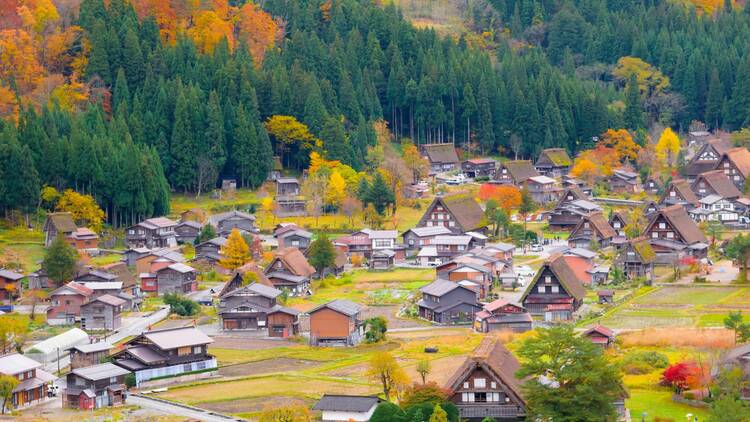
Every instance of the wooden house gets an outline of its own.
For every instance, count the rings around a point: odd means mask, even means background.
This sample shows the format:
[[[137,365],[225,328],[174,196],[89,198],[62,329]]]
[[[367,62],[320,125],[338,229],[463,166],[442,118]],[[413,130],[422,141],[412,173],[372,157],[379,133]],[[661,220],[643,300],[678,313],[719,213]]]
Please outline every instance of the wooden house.
[[[585,289],[562,255],[555,255],[544,262],[544,263],[528,286],[519,300],[531,315],[544,315],[546,321],[571,320],[573,314],[582,304],[585,294]]]
[[[534,165],[535,169],[542,175],[554,178],[559,178],[568,173],[572,164],[572,161],[566,150],[562,148],[551,148],[543,150]]]
[[[558,201],[563,189],[557,185],[556,179],[541,175],[528,178],[525,183],[525,185],[528,190],[529,194],[534,201],[540,204],[544,205],[549,203]]]
[[[477,301],[478,294],[475,290],[460,283],[442,279],[438,279],[433,282],[421,288],[422,299],[417,303],[420,317],[429,321],[439,324],[447,325],[452,324],[467,324],[472,322],[476,313],[481,309]]]
[[[735,200],[743,194],[721,170],[713,170],[697,175],[691,186],[691,188],[698,198],[703,198],[712,195],[716,195],[722,198],[730,200]]]
[[[477,312],[475,316],[474,329],[479,332],[486,333],[493,331],[502,331],[525,332],[531,330],[533,325],[533,321],[531,316],[522,306],[511,303],[503,299],[498,299],[490,303],[484,304],[481,311]]]
[[[312,240],[312,233],[299,227],[296,224],[290,223],[279,227],[274,232],[274,236],[277,240],[278,248],[295,247],[301,250],[304,250],[308,248]]]
[[[434,238],[438,236],[451,234],[452,232],[449,228],[442,226],[437,226],[433,227],[416,227],[408,230],[402,234],[404,244],[407,250],[412,251],[417,250],[425,246],[429,246]]]
[[[201,243],[195,246],[195,256],[196,260],[204,260],[214,265],[224,258],[221,253],[222,248],[226,245],[227,241],[226,237],[216,237]]]
[[[566,190],[569,188],[576,188],[583,192],[587,197],[592,196],[592,188],[583,181],[579,179],[573,177],[569,175],[564,175],[562,178],[562,182],[561,184],[564,190]]]
[[[160,269],[175,263],[183,263],[186,261],[184,256],[179,252],[168,248],[164,248],[144,253],[135,259],[135,267],[137,273],[154,273]]]
[[[436,271],[438,277],[446,279],[455,283],[459,283],[476,292],[478,298],[485,298],[491,293],[494,277],[494,267],[488,266],[478,263],[483,261],[473,256],[471,259],[460,259],[438,267]]]
[[[66,375],[66,387],[63,393],[63,407],[85,410],[89,410],[108,407],[124,405],[127,397],[124,377],[131,372],[128,370],[108,362],[86,367],[73,369]]]
[[[313,410],[321,412],[321,422],[369,422],[377,407],[382,401],[378,396],[361,396],[324,394],[318,402],[313,406]]]
[[[584,199],[578,199],[568,202],[559,203],[549,214],[549,225],[552,230],[571,230],[577,226],[584,217],[592,213],[601,212],[602,210],[598,204]]]
[[[459,168],[460,162],[454,144],[425,144],[421,145],[422,154],[428,160],[430,167],[430,172],[434,174],[435,173],[447,172],[455,170]]]
[[[175,230],[178,223],[166,217],[157,217],[148,219],[126,229],[126,245],[130,248],[146,247],[150,249],[157,248],[165,248],[177,246],[177,240]]]
[[[183,220],[176,225],[175,230],[176,238],[178,243],[185,244],[193,244],[200,234],[203,228],[203,224],[197,221],[191,220]]]
[[[716,170],[721,170],[732,182],[739,190],[744,190],[745,179],[750,175],[750,151],[744,147],[739,147],[737,148],[733,148],[725,152],[721,157],[716,166]]]
[[[288,177],[280,177],[276,179],[276,192],[275,201],[276,205],[275,214],[280,217],[285,216],[299,216],[305,214],[306,199],[301,194],[300,183],[296,178]]]
[[[499,339],[488,336],[484,338],[478,347],[474,351],[452,375],[445,386],[451,393],[449,400],[458,408],[460,419],[475,422],[481,421],[488,417],[500,421],[518,421],[525,420],[526,414],[526,404],[522,387],[522,381],[517,378],[516,374],[520,369],[520,364],[510,351],[505,347]]]
[[[601,325],[597,325],[590,328],[583,332],[581,336],[588,338],[593,343],[604,348],[608,348],[615,343],[615,336],[614,332],[610,329]]]
[[[41,403],[47,396],[47,386],[53,383],[58,378],[42,369],[42,364],[28,357],[18,353],[11,353],[0,356],[0,374],[10,376],[16,378],[19,382],[13,389],[5,403],[6,407],[13,409],[22,408]]]
[[[658,205],[667,206],[680,205],[686,208],[690,208],[698,206],[699,202],[699,199],[692,190],[690,184],[685,179],[675,179],[666,187]]]
[[[486,177],[487,178],[492,178],[495,174],[497,163],[494,159],[488,158],[474,158],[462,162],[461,165],[462,171],[467,177],[474,178]]]
[[[107,294],[91,299],[80,307],[81,328],[88,331],[99,330],[113,331],[119,329],[122,324],[121,314],[122,308],[126,301],[121,298],[112,295]]]
[[[609,246],[617,233],[610,225],[603,213],[599,212],[595,212],[583,216],[577,225],[572,229],[568,238],[568,245],[573,248],[579,248],[590,249],[593,244],[597,244],[600,247],[604,248]]]
[[[521,188],[529,178],[539,176],[531,161],[525,160],[516,160],[514,161],[507,161],[500,164],[497,171],[496,171],[494,180],[496,183],[513,185]]]
[[[184,294],[196,291],[197,287],[196,277],[197,273],[195,269],[183,263],[173,263],[163,268],[159,269],[154,273],[155,277],[156,285],[152,286],[142,285],[142,291],[155,291],[160,295],[167,293],[175,293]]]
[[[712,221],[723,223],[734,223],[738,221],[740,214],[735,208],[736,202],[722,197],[718,195],[709,195],[700,199],[698,207],[689,210],[689,214],[693,220],[697,222]]]
[[[623,211],[613,211],[608,221],[609,224],[616,233],[615,237],[612,239],[612,243],[615,247],[619,247],[626,242],[628,237],[626,231],[626,227],[630,226],[631,220],[629,214]]]
[[[708,246],[706,237],[689,215],[682,205],[674,205],[659,210],[652,218],[644,231],[644,233],[657,257],[655,264],[672,265],[681,257],[690,256],[697,258],[706,257]]]
[[[153,378],[167,376],[176,376],[189,372],[209,370],[217,367],[217,360],[209,354],[208,345],[214,341],[196,327],[187,327],[171,328],[147,331],[127,341],[118,352],[111,357],[113,363],[134,373],[136,378],[136,387]]]
[[[82,305],[86,303],[93,294],[93,290],[75,282],[70,282],[52,291],[49,295],[50,305],[46,310],[47,319],[47,323],[51,325],[69,325],[74,324],[80,320],[80,310]]]
[[[723,155],[732,148],[732,142],[728,139],[711,139],[704,143],[702,147],[697,152],[690,160],[686,166],[685,171],[687,180],[692,183],[699,175],[712,170],[716,168],[718,162]]]
[[[236,228],[242,233],[257,233],[258,230],[255,224],[256,220],[256,216],[240,211],[234,210],[212,215],[209,217],[208,224],[211,224],[216,230],[217,235],[221,237],[228,237],[232,230]]]
[[[609,190],[616,193],[625,194],[635,194],[643,191],[643,186],[642,186],[639,174],[635,172],[623,169],[616,169],[611,176],[606,179]]]
[[[12,302],[17,299],[20,295],[22,287],[22,281],[26,276],[15,271],[0,269],[0,303]]]
[[[113,346],[105,341],[100,341],[100,342],[78,345],[72,347],[69,352],[70,362],[71,369],[86,367],[96,365],[104,362],[108,357]]]
[[[702,123],[698,125],[699,127],[694,128],[688,132],[688,146],[692,148],[699,148],[710,140],[712,136],[710,132],[706,130],[706,126]]]
[[[99,237],[95,232],[85,227],[78,227],[74,232],[67,237],[68,243],[77,250],[88,253],[96,253],[99,249],[98,247]]]
[[[396,254],[393,250],[385,249],[383,250],[377,250],[373,251],[368,261],[368,265],[371,270],[387,270],[392,269],[394,264]]]
[[[454,233],[463,233],[471,231],[484,232],[486,229],[486,223],[484,220],[484,214],[480,206],[471,196],[459,195],[454,196],[436,197],[426,210],[416,227],[446,227]]]
[[[115,274],[110,273],[106,271],[95,269],[89,269],[75,277],[73,281],[80,283],[96,283],[117,282],[119,281],[118,276]]]
[[[279,249],[271,262],[264,270],[265,275],[277,289],[288,289],[290,296],[302,296],[311,294],[310,287],[310,282],[311,278],[316,272],[315,268],[311,266],[304,255],[299,249],[291,247]]]
[[[284,307],[277,303],[277,298],[282,294],[280,290],[257,283],[252,283],[229,292],[221,296],[218,313],[221,320],[221,325],[224,330],[267,330],[270,337],[285,337],[299,334],[298,311]]]
[[[632,279],[639,277],[644,277],[648,280],[653,280],[653,265],[656,259],[656,255],[650,245],[647,238],[643,237],[639,237],[626,242],[616,256],[614,261],[614,265],[622,269],[625,275]]]
[[[43,230],[45,237],[45,247],[49,247],[54,240],[60,235],[67,238],[73,234],[77,229],[77,227],[70,212],[56,212],[54,213],[49,213],[46,218],[45,222],[43,226]]]
[[[362,307],[355,303],[347,300],[337,299],[312,309],[308,312],[310,324],[310,345],[320,346],[340,344],[347,346],[352,346],[358,344],[362,339],[364,335],[364,321],[361,316]]]
[[[644,181],[643,186],[644,191],[649,194],[654,195],[659,195],[664,186],[662,181],[658,177],[650,176]]]

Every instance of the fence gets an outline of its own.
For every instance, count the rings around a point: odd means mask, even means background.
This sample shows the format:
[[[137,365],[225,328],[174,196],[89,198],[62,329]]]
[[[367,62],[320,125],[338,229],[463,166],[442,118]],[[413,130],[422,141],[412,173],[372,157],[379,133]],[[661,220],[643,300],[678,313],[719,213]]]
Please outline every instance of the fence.
[[[177,376],[186,373],[196,371],[202,371],[208,369],[213,369],[217,368],[217,362],[215,358],[211,358],[213,359],[202,361],[182,364],[137,371],[135,374],[136,378],[136,385],[140,387],[141,383],[155,378],[170,377]]]

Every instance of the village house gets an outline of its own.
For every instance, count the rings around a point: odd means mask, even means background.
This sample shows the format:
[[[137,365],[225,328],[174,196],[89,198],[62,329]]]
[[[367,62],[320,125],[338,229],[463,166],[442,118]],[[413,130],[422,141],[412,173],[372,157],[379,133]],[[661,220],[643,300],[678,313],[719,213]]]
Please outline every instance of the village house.
[[[568,174],[572,162],[566,150],[562,148],[551,148],[543,150],[534,165],[535,169],[542,175],[554,178],[560,178],[564,175]]]
[[[177,251],[167,248],[147,252],[136,258],[134,264],[137,273],[154,273],[160,269],[175,263],[183,263],[186,261],[184,256]]]
[[[99,236],[93,231],[85,227],[80,227],[67,237],[69,244],[77,250],[91,254],[96,254],[98,251]]]
[[[208,345],[214,341],[196,327],[187,327],[171,328],[147,331],[127,341],[118,352],[113,355],[112,363],[135,373],[137,387],[144,382],[156,377],[177,376],[184,373],[211,369],[217,367],[217,360],[208,352]]]
[[[388,270],[393,268],[395,261],[396,253],[392,250],[384,249],[386,250],[377,250],[373,251],[368,262],[369,269],[374,270]]]
[[[716,221],[724,224],[737,222],[740,216],[735,207],[735,202],[722,197],[718,195],[709,195],[699,199],[700,206],[689,210],[689,214],[693,220],[697,222],[712,221]]]
[[[431,174],[453,171],[459,168],[460,161],[456,153],[455,146],[452,144],[425,144],[421,145],[422,154],[429,162]]]
[[[157,217],[148,219],[126,229],[126,245],[131,248],[145,247],[151,249],[173,247],[177,245],[175,229],[178,223],[166,217]]]
[[[691,188],[698,198],[703,198],[707,196],[714,195],[732,201],[738,199],[742,194],[740,191],[724,173],[720,170],[713,170],[697,175],[691,186]]]
[[[486,224],[484,221],[484,214],[482,209],[472,196],[458,195],[452,196],[437,196],[426,210],[416,227],[446,227],[454,233],[462,233],[473,231],[483,233],[486,229]]]
[[[545,321],[549,322],[571,320],[573,313],[582,305],[585,294],[585,289],[562,255],[555,255],[544,262],[534,278],[529,284],[520,299],[523,306],[532,315],[544,315]]]
[[[402,235],[405,247],[409,251],[415,251],[425,246],[429,246],[436,236],[447,235],[451,234],[452,232],[449,228],[442,226],[437,226],[433,227],[418,227],[412,228],[404,232]]]
[[[531,330],[533,326],[533,320],[530,314],[521,306],[507,301],[503,299],[498,299],[494,301],[483,305],[481,310],[475,316],[474,329],[479,332],[486,333],[493,331],[509,331],[521,333]]]
[[[70,365],[71,369],[86,367],[99,364],[109,357],[110,351],[113,347],[111,344],[105,341],[100,341],[98,342],[73,346],[69,351]]]
[[[0,303],[8,303],[14,301],[20,296],[22,288],[22,281],[26,276],[15,271],[0,269]]]
[[[417,303],[420,318],[442,325],[461,324],[468,324],[473,322],[475,314],[481,309],[477,301],[478,292],[460,283],[442,279],[438,279],[420,289],[423,298]]]
[[[347,346],[353,346],[359,343],[363,339],[364,333],[364,321],[361,316],[362,307],[354,302],[342,299],[337,299],[308,311],[310,327],[310,344],[316,346],[322,346],[339,344]]]
[[[584,215],[577,225],[572,229],[568,238],[568,245],[572,248],[576,248],[593,249],[592,245],[598,245],[598,247],[605,248],[609,246],[617,233],[611,226],[602,212],[596,212]]]
[[[716,170],[722,170],[727,177],[732,181],[739,190],[743,190],[745,180],[750,174],[750,152],[747,148],[741,147],[733,148],[725,152],[721,157],[716,166]]]
[[[557,186],[556,180],[547,176],[540,175],[528,178],[525,183],[525,184],[532,199],[536,202],[543,205],[552,202],[558,201],[563,190],[563,189]]]
[[[632,171],[621,169],[616,169],[611,176],[609,176],[606,180],[609,190],[615,193],[626,194],[635,194],[644,190],[638,173]]]
[[[699,199],[692,190],[690,185],[685,179],[674,179],[666,188],[658,204],[664,206],[680,205],[686,208],[690,208],[698,206],[699,202]]]
[[[700,124],[698,128],[694,128],[696,129],[688,132],[688,148],[699,148],[709,141],[711,139],[712,135],[706,128],[705,124]]]
[[[463,172],[467,177],[474,178],[484,177],[488,178],[492,178],[495,174],[497,162],[490,158],[474,158],[462,162],[461,167]]]
[[[704,143],[703,145],[691,159],[685,168],[685,172],[687,180],[692,183],[699,175],[712,170],[716,168],[718,162],[723,155],[732,148],[732,142],[728,139],[711,139]]]
[[[594,265],[593,267],[586,270],[590,278],[591,282],[590,286],[594,287],[594,286],[607,284],[610,270],[610,267],[606,265]]]
[[[684,207],[680,205],[674,205],[659,210],[649,223],[644,231],[644,235],[648,238],[651,246],[657,257],[653,264],[662,265],[672,265],[680,258],[684,256],[691,256],[698,259],[706,257],[708,248],[707,240],[705,236],[688,214]]]
[[[575,188],[579,190],[584,193],[589,198],[592,194],[592,188],[583,181],[579,179],[573,177],[569,175],[563,175],[562,180],[562,187],[566,190],[570,188]]]
[[[646,193],[653,195],[659,195],[663,186],[662,181],[658,178],[654,176],[650,176],[643,182],[643,188]]]
[[[310,287],[310,282],[311,278],[316,272],[315,268],[311,266],[302,252],[295,247],[278,249],[271,263],[264,270],[265,275],[270,281],[274,287],[280,290],[287,289],[291,296],[303,296],[311,294]]]
[[[70,212],[56,212],[54,213],[49,213],[42,228],[45,236],[45,247],[49,247],[58,235],[62,235],[66,239],[72,235],[76,231],[77,227]]]
[[[601,325],[597,325],[590,328],[583,332],[581,336],[588,338],[593,343],[606,349],[613,345],[615,341],[615,336],[614,332],[610,329]]]
[[[228,240],[224,237],[216,237],[201,243],[195,246],[195,260],[205,260],[211,264],[215,264],[222,260],[221,250],[226,244]]]
[[[488,417],[498,420],[507,421],[511,420],[516,421],[524,420],[526,413],[526,404],[523,396],[522,383],[515,375],[520,369],[520,364],[513,355],[502,343],[499,339],[488,336],[482,339],[481,343],[454,373],[445,386],[451,393],[449,400],[458,408],[460,419],[474,422],[478,422]]]
[[[122,308],[126,301],[118,297],[107,294],[91,299],[86,303],[81,305],[80,310],[81,328],[88,331],[97,330],[102,330],[111,331],[119,329],[122,324],[121,316]]]
[[[295,224],[291,223],[284,223],[283,225],[279,225],[274,232],[274,236],[277,240],[278,248],[295,247],[301,250],[304,250],[308,248],[312,239],[312,233],[299,227]]]
[[[480,264],[476,263],[477,259],[470,259],[474,262],[460,262],[465,260],[461,260],[453,265],[444,265],[435,269],[437,276],[462,285],[469,288],[475,292],[479,298],[484,298],[489,295],[493,287],[493,273],[492,269]]]
[[[276,195],[274,199],[276,208],[274,211],[276,215],[280,217],[291,216],[300,216],[305,214],[305,208],[306,202],[305,198],[301,195],[300,184],[296,178],[288,177],[280,177],[276,179]]]
[[[183,220],[177,224],[175,228],[175,232],[176,238],[178,243],[183,244],[193,244],[200,234],[203,228],[203,226],[200,222],[192,220]]]
[[[242,287],[247,284],[256,283],[269,287],[274,287],[270,280],[265,275],[262,268],[253,262],[250,262],[236,269],[227,283],[225,283],[222,289],[218,294],[219,298],[233,291]]]
[[[608,305],[614,304],[615,300],[614,297],[614,290],[605,289],[597,291],[597,303],[600,304],[605,304],[603,305],[610,304]]]
[[[209,217],[208,224],[212,225],[216,230],[216,234],[221,237],[228,237],[232,230],[236,228],[242,233],[257,233],[259,229],[255,226],[256,216],[240,211],[234,210],[212,215]]]
[[[436,266],[436,273],[439,278],[450,278],[446,276],[463,265],[470,265],[478,268],[473,270],[466,269],[457,273],[467,272],[466,273],[476,277],[476,281],[482,281],[489,291],[493,278],[497,277],[502,272],[512,265],[510,262],[506,261],[492,253],[481,248],[475,248],[468,252],[455,256],[451,260]],[[487,275],[480,277],[476,272],[480,272]],[[459,275],[455,275],[454,280],[460,281]],[[466,278],[470,279],[473,277],[464,277]]]
[[[658,212],[659,208],[660,209],[664,207],[662,206],[653,201],[649,201],[642,207],[644,218],[649,219]]]
[[[740,398],[744,401],[750,400],[750,387],[747,387],[747,382],[750,381],[750,344],[746,343],[735,347],[725,352],[717,366],[716,373],[721,369],[731,370],[732,369],[737,368],[741,371],[743,387],[740,392]]]
[[[361,396],[324,394],[318,402],[313,406],[313,410],[321,412],[321,422],[365,422],[369,421],[378,405],[382,400],[376,396]]]
[[[552,211],[548,213],[549,217],[549,225],[551,230],[571,230],[577,226],[584,217],[592,213],[601,212],[602,210],[598,204],[584,199],[576,199],[571,201],[561,201]]]
[[[174,293],[183,294],[193,292],[197,290],[197,286],[196,277],[197,273],[195,269],[183,263],[175,263],[159,269],[154,273],[155,277],[142,284],[142,290],[146,292],[156,292],[160,295],[167,293]]]
[[[13,389],[5,406],[13,409],[17,409],[41,403],[47,396],[47,386],[55,381],[57,377],[41,369],[43,364],[18,353],[10,353],[0,357],[0,374],[11,376],[17,379],[19,382]]]
[[[268,337],[285,337],[297,335],[299,331],[298,311],[284,307],[277,303],[277,298],[282,294],[280,290],[257,283],[252,283],[234,290],[220,297],[220,302],[218,310],[218,314],[221,320],[221,325],[224,330],[268,330]]]
[[[66,376],[66,387],[63,393],[63,407],[87,410],[124,405],[126,398],[126,388],[124,378],[130,371],[108,362],[86,367],[72,369]]]
[[[644,277],[650,282],[653,278],[653,265],[656,259],[656,255],[650,245],[647,238],[643,237],[639,237],[626,242],[615,257],[614,261],[614,265],[622,270],[627,278],[634,279],[640,277]]]
[[[608,221],[610,227],[614,230],[616,234],[612,240],[612,244],[616,247],[620,247],[624,243],[627,241],[627,237],[626,229],[630,224],[631,220],[629,214],[623,211],[613,211]]]
[[[496,171],[494,180],[496,183],[513,185],[521,188],[529,178],[539,176],[531,161],[525,160],[516,160],[514,161],[507,161],[500,164],[498,170]]]
[[[89,297],[93,295],[93,290],[75,282],[70,282],[52,291],[49,295],[50,304],[46,312],[48,325],[70,325],[74,324],[80,320],[81,306],[87,302]]]
[[[96,283],[115,282],[119,281],[117,275],[102,270],[96,269],[89,269],[75,277],[73,281],[80,283]]]
[[[444,262],[451,257],[469,250],[473,245],[472,243],[473,239],[471,236],[463,235],[441,235],[434,238],[430,244],[436,248],[438,257],[443,258]]]

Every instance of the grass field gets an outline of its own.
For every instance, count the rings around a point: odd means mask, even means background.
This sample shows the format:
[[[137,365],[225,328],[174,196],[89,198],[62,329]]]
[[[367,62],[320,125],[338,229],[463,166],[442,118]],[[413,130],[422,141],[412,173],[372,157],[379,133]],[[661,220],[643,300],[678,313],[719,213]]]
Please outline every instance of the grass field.
[[[7,268],[19,267],[26,273],[37,270],[39,266],[38,262],[43,258],[44,254],[43,241],[44,243],[44,234],[39,230],[30,230],[25,227],[19,227],[9,228],[0,228],[0,263]]]

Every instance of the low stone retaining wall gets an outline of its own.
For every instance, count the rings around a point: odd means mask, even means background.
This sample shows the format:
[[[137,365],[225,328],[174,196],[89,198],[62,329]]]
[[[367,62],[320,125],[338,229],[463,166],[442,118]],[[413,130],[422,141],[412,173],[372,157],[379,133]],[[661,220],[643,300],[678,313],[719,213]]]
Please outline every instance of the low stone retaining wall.
[[[673,395],[672,398],[673,402],[684,404],[693,407],[701,408],[705,408],[709,407],[709,404],[703,401],[699,400],[687,399],[679,395]]]

